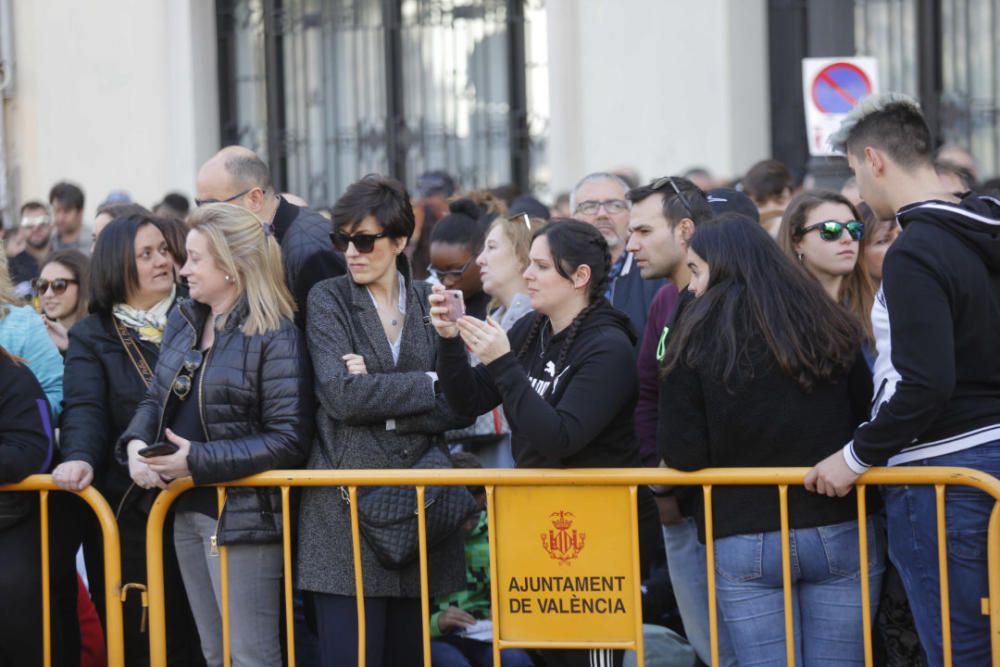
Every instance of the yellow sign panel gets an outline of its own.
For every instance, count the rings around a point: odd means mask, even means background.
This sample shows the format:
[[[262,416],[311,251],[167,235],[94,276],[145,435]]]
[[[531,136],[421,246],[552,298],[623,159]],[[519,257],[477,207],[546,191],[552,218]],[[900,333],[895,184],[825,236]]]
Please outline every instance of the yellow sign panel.
[[[632,560],[639,557],[633,551],[631,498],[628,487],[497,487],[493,501],[496,523],[497,573],[500,640],[521,642],[544,641],[623,642],[636,640],[636,614],[641,612],[641,602],[636,599]]]

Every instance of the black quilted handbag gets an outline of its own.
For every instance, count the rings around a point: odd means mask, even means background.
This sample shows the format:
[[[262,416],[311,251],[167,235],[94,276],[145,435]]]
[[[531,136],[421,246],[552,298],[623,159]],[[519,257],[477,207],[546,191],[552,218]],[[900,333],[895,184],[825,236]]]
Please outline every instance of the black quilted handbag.
[[[388,569],[401,569],[419,560],[419,542],[416,491],[414,487],[379,486],[358,488],[358,511],[360,531],[382,565]],[[425,510],[428,551],[451,537],[476,510],[475,502],[465,486],[428,486],[425,490]],[[433,446],[414,464],[413,469],[449,469],[453,467],[447,455],[440,447]]]

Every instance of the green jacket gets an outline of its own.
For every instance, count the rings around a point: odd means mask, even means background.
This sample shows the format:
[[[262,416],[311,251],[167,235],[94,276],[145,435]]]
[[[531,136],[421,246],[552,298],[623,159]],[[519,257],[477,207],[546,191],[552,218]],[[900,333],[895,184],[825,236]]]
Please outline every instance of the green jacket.
[[[434,598],[433,606],[436,610],[431,614],[430,632],[432,638],[442,637],[438,622],[439,615],[450,606],[455,606],[469,613],[477,619],[481,620],[491,618],[490,605],[491,601],[487,513],[483,511],[475,528],[467,534],[465,539],[466,583],[465,589],[452,593]]]

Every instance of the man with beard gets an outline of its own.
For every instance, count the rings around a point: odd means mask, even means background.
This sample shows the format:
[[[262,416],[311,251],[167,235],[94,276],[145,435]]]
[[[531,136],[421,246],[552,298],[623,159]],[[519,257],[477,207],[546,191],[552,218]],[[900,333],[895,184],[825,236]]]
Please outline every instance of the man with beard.
[[[607,172],[598,172],[587,175],[577,183],[572,192],[570,205],[574,218],[595,226],[605,238],[611,251],[612,266],[610,271],[606,296],[613,306],[628,315],[637,336],[641,336],[644,330],[650,305],[658,289],[666,283],[663,279],[645,280],[625,246],[628,238],[629,212],[630,207],[626,197],[629,188],[626,182],[618,176]]]
[[[18,297],[26,300],[31,297],[33,280],[39,276],[41,264],[51,251],[52,226],[47,206],[38,201],[29,201],[20,208],[20,224],[12,239],[7,245],[8,258],[11,281],[15,288],[15,292]]]

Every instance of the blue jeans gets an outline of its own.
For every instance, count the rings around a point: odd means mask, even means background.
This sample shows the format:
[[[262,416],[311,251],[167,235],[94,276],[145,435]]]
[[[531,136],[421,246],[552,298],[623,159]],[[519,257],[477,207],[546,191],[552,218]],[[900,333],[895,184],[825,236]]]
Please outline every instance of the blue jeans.
[[[791,530],[789,539],[796,664],[811,666],[864,665],[859,553],[857,521],[851,521],[821,527]],[[717,597],[720,610],[741,665],[786,665],[786,647],[781,545],[780,531],[732,536],[716,540]],[[868,517],[868,553],[871,613],[874,620],[885,559],[886,543],[882,521],[877,517]]]
[[[682,521],[676,524],[662,526],[670,579],[679,611],[683,621],[686,638],[702,662],[711,664],[706,561],[706,551],[704,545],[699,542],[696,520],[685,516]],[[728,667],[738,664],[725,625],[719,622],[718,629],[719,662],[722,667]]]
[[[455,636],[447,636],[440,639],[432,640],[431,645],[432,667],[493,667],[492,643]],[[502,667],[533,667],[533,661],[527,652],[522,649],[506,649],[501,652],[501,659]]]
[[[986,531],[990,513],[994,506],[993,497],[967,486],[953,485],[946,488],[945,522],[948,541],[947,545],[952,655],[955,665],[990,665],[990,638],[989,617],[981,614],[980,599],[988,596]],[[890,555],[903,580],[921,642],[931,665],[944,663],[940,615],[940,593],[937,552],[937,527],[935,493],[933,486],[894,486],[881,488],[887,512]],[[907,464],[911,466],[955,466],[970,467],[1000,477],[1000,440],[965,450]]]

